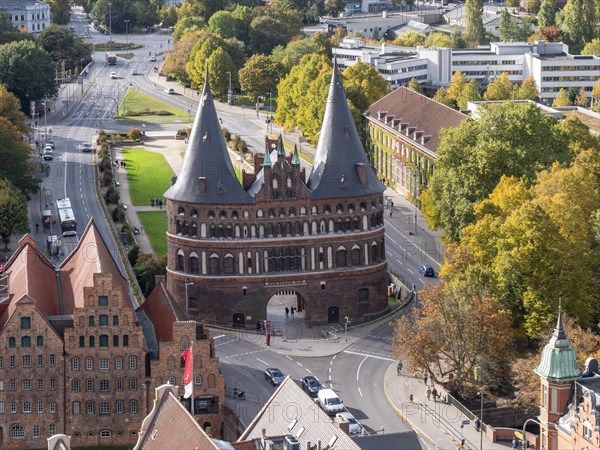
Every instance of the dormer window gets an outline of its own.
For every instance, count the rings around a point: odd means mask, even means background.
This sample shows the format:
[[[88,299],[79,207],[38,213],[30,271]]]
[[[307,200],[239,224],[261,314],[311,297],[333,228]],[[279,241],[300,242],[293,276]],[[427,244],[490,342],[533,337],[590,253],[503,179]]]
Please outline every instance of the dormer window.
[[[203,137],[203,143],[206,144],[210,143],[210,137],[207,131]]]
[[[179,207],[178,210],[178,215],[181,216],[185,215],[185,209],[183,207]]]

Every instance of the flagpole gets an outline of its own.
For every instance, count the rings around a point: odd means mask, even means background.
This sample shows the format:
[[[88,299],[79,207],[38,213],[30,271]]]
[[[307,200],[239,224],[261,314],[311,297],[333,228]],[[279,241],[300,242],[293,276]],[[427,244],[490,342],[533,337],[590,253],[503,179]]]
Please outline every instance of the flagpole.
[[[194,386],[195,382],[193,370],[194,365],[193,364],[193,341],[191,341],[190,344],[191,350],[192,370],[192,386],[191,405],[191,413],[194,418],[195,413],[194,400]]]

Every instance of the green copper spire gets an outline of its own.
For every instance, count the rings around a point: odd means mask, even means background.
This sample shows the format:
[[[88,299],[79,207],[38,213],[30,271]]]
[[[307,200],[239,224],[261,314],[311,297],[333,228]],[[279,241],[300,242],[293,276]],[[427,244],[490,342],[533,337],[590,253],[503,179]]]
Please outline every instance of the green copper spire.
[[[293,158],[292,156],[291,165],[294,166],[300,166],[300,160],[298,150],[296,144],[294,146]]]
[[[270,158],[270,154],[269,149],[267,146],[265,149],[264,160],[262,166],[265,167],[271,167],[272,163]]]
[[[278,157],[285,157],[285,149],[281,135],[279,135],[277,145],[277,153]]]
[[[557,380],[570,379],[579,377],[581,373],[578,368],[576,353],[570,344],[563,327],[561,311],[561,307],[559,306],[557,325],[551,338],[542,351],[542,356],[539,364],[535,371],[539,376]]]

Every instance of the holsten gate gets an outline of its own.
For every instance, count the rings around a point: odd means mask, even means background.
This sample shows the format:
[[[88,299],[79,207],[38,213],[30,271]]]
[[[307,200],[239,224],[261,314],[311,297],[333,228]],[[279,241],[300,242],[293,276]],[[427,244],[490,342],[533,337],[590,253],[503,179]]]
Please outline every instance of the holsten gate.
[[[180,172],[173,186],[166,192],[168,229],[167,290],[190,317],[242,325],[266,317],[266,307],[271,297],[283,291],[296,293],[297,309],[302,312],[308,324],[322,324],[340,321],[346,316],[355,321],[367,320],[387,310],[387,266],[384,243],[383,198],[384,185],[377,179],[367,160],[349,109],[338,70],[334,68],[315,159],[308,180],[295,147],[292,155],[287,155],[282,140],[268,142],[264,154],[255,156],[254,173],[243,173],[243,183],[238,181],[222,134],[209,83],[205,83],[201,100]]]

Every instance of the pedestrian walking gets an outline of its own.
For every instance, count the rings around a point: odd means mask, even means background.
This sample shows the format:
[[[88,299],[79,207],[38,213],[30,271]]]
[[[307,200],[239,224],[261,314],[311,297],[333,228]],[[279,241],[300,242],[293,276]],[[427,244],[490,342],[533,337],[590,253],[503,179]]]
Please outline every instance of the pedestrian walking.
[[[266,328],[266,326],[264,322],[263,322],[261,326],[262,334],[265,334]]]
[[[270,333],[267,333],[266,338],[266,345],[269,346],[270,346],[271,337]]]
[[[291,314],[292,318],[294,316],[294,312],[295,308],[293,305],[291,308]]]
[[[40,224],[36,223],[35,228],[36,228],[36,232],[40,231],[39,230],[39,225]]]
[[[260,333],[262,328],[261,321],[258,321],[256,325],[256,329],[257,333]]]
[[[393,210],[394,209],[390,208],[389,216],[392,217],[393,211]]]
[[[423,379],[425,385],[427,385],[428,381],[428,375],[429,374],[425,373],[424,377],[424,381]]]
[[[151,206],[154,207],[154,203],[155,201],[153,197],[151,197],[150,202],[151,202]]]
[[[285,313],[286,317],[287,317],[289,313],[289,309],[286,305],[285,309]]]
[[[140,230],[143,234],[144,230],[144,226],[142,225],[140,225]]]
[[[403,366],[402,362],[398,362],[397,369],[397,375],[401,375],[400,374],[402,370]]]
[[[431,397],[432,391],[430,387],[427,387],[426,394],[428,402],[429,401]]]
[[[435,403],[438,395],[438,393],[435,387],[434,387],[431,392],[434,401]]]
[[[518,440],[516,436],[514,439],[513,437],[511,449],[515,450],[519,448],[519,438]]]

